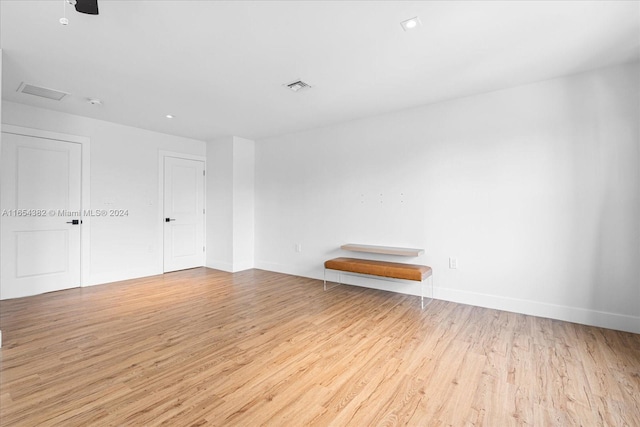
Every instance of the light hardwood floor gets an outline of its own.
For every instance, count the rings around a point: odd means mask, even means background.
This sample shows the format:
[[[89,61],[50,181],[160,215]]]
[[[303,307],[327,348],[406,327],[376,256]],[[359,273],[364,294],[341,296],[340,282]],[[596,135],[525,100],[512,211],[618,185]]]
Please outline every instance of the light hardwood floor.
[[[545,426],[640,426],[640,335],[631,334],[435,300],[422,312],[417,297],[342,285],[324,293],[320,281],[257,270],[233,274],[202,268],[153,277],[0,302],[0,325],[5,343],[0,352],[0,421],[2,426],[203,425],[362,426],[385,425],[437,426],[499,426],[522,425]]]

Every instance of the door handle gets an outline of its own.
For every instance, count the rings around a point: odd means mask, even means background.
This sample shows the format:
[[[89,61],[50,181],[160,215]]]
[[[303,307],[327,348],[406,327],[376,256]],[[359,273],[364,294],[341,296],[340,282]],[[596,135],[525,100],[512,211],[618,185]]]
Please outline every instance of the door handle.
[[[65,222],[68,224],[77,225],[82,224],[82,220],[79,220],[75,219],[69,222]]]
[[[165,222],[175,221],[175,219],[169,218],[165,218]]]

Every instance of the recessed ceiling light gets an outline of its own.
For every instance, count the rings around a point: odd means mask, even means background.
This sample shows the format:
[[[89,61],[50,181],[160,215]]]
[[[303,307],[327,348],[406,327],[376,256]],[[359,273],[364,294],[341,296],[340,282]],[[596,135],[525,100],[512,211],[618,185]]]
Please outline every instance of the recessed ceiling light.
[[[288,88],[294,92],[297,92],[303,89],[311,88],[311,85],[303,81],[299,80],[283,85],[284,86]]]
[[[421,23],[418,17],[415,17],[401,22],[401,25],[404,31],[407,31],[415,28],[421,25]]]
[[[102,106],[103,104],[101,100],[96,98],[88,98],[87,101],[90,105],[95,105]]]
[[[167,114],[165,117],[168,119],[172,119],[176,116],[169,114]]]

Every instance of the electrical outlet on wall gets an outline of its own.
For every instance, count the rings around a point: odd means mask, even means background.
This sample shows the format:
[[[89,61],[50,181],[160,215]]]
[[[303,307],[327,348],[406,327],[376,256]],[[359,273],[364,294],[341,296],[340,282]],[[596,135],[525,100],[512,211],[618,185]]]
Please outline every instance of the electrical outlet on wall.
[[[301,243],[296,243],[295,246],[295,250],[297,253],[301,253],[302,252],[302,248]]]
[[[458,267],[458,263],[457,258],[451,257],[449,259],[449,268],[452,269],[457,269]]]

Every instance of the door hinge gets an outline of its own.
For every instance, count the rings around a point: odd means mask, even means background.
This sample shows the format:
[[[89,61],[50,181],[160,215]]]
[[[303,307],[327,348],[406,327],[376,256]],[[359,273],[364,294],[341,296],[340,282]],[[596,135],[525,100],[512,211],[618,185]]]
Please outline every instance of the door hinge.
[[[206,173],[204,169],[203,172],[203,176],[206,176]]]
[[[205,252],[205,246],[203,246],[203,252]]]
[[[203,214],[205,214],[205,209],[203,209]]]

